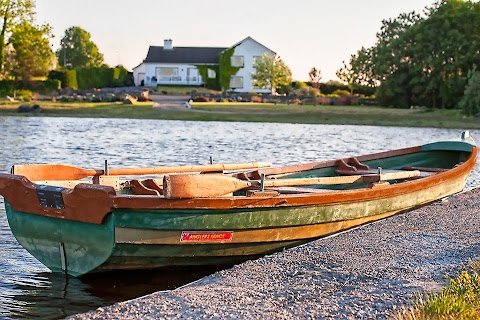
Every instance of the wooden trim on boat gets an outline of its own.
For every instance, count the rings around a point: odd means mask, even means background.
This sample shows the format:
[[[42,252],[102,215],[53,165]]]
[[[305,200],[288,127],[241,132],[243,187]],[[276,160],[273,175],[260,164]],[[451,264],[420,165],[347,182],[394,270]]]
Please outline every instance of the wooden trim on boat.
[[[298,172],[308,170],[312,170],[335,166],[337,161],[342,159],[337,159],[333,160],[330,160],[318,162],[296,165],[286,166],[275,168],[268,168],[256,170],[256,172],[265,174],[266,175],[272,175]],[[376,153],[367,155],[357,156],[355,157],[359,162],[372,160],[377,159],[381,159],[396,156],[417,153],[422,151],[422,146],[415,146],[417,147],[412,147],[395,150]],[[343,159],[347,160],[352,157],[344,158]]]
[[[222,197],[206,198],[184,199],[169,199],[157,198],[146,196],[140,196],[118,195],[114,200],[114,208],[137,209],[211,209],[256,208],[286,206],[321,205],[332,203],[353,202],[365,199],[372,199],[385,198],[431,188],[446,181],[455,179],[466,180],[469,172],[473,169],[477,157],[478,149],[476,146],[467,161],[460,165],[447,171],[443,172],[421,179],[406,181],[399,184],[382,185],[375,188],[365,188],[349,190],[339,190],[335,192],[330,192],[310,194],[285,194],[274,197],[255,197],[254,199],[247,197]]]
[[[207,198],[181,199],[167,199],[161,196],[129,195],[116,195],[113,187],[93,184],[78,184],[72,189],[57,188],[40,190],[46,195],[42,204],[39,195],[39,188],[43,187],[33,183],[23,176],[0,173],[0,192],[15,211],[96,224],[101,224],[107,215],[115,209],[185,209],[189,210],[210,209],[228,210],[246,208],[265,208],[320,205],[357,202],[366,199],[380,199],[434,188],[438,185],[451,181],[459,186],[464,185],[469,173],[473,169],[478,153],[478,148],[473,146],[469,158],[459,165],[453,168],[422,179],[407,181],[398,184],[382,185],[372,188],[364,188],[331,192],[296,194],[280,194],[276,196],[255,197],[239,196],[227,196]],[[421,147],[416,147],[401,150],[379,153],[380,157],[412,153],[421,149]],[[369,159],[377,159],[374,155],[356,157],[360,162]],[[63,200],[63,204],[56,207],[55,192]],[[331,161],[324,163],[335,163]]]
[[[55,164],[28,164],[24,165],[14,165],[11,170],[12,174],[20,175],[24,176],[30,180],[73,180],[86,178],[88,177],[105,175],[105,170],[93,169],[85,169],[69,165]],[[253,163],[240,163],[220,164],[200,165],[178,166],[166,166],[135,168],[113,168],[109,169],[109,175],[119,176],[130,175],[147,175],[189,172],[218,172],[239,170],[257,168],[268,167],[272,165],[270,162],[257,162]]]
[[[113,205],[113,199],[116,195],[114,187],[91,184],[78,184],[72,189],[67,189],[59,187],[53,187],[47,192],[40,186],[31,182],[23,176],[0,173],[0,190],[4,198],[10,205],[16,211],[47,216],[57,218],[98,224],[102,223],[106,215],[112,211]],[[39,195],[39,190],[45,194],[44,199]]]

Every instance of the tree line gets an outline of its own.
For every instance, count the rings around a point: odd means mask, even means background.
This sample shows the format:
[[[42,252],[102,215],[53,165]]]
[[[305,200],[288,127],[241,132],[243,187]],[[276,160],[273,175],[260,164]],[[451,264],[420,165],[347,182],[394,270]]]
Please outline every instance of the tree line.
[[[90,33],[77,26],[73,26],[67,29],[60,43],[60,47],[55,51],[51,49],[50,40],[53,36],[49,24],[39,25],[34,24],[35,14],[35,0],[0,0],[0,23],[1,27],[0,34],[0,80],[22,81],[27,83],[38,77],[46,77],[51,70],[73,70],[81,68],[93,68],[106,69],[110,68],[104,62],[104,57],[96,45],[91,39]],[[104,69],[98,71],[105,73]]]
[[[480,111],[480,87],[478,71],[475,66],[480,65],[480,2],[457,0],[441,0],[426,8],[422,14],[414,12],[404,13],[395,18],[382,21],[381,30],[377,33],[375,45],[369,48],[363,47],[350,57],[350,61],[337,71],[337,76],[352,88],[363,86],[376,87],[376,95],[378,103],[383,106],[408,107],[417,105],[435,108],[453,108],[462,107],[467,114],[474,114]]]

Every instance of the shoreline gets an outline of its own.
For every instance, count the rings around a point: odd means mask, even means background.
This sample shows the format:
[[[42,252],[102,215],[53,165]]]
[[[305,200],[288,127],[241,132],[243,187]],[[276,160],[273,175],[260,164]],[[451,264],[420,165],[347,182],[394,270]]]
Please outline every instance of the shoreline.
[[[65,117],[88,118],[111,118],[165,120],[204,121],[247,122],[286,123],[336,125],[359,125],[405,127],[419,127],[480,130],[480,119],[461,115],[460,110],[447,110],[418,108],[410,109],[402,109],[360,106],[294,105],[285,105],[246,103],[192,103],[191,108],[187,108],[185,102],[156,100],[147,102],[136,103],[132,105],[126,105],[119,103],[82,103],[74,102],[68,103],[38,102],[42,110],[38,112],[17,112],[18,104],[0,104],[0,117]]]
[[[478,187],[422,207],[280,252],[226,269],[174,290],[157,292],[143,297],[97,309],[93,311],[68,317],[68,319],[97,319],[142,318],[146,319],[169,318],[235,318],[254,319],[263,318],[276,319],[329,318],[341,319],[364,318],[388,319],[402,306],[410,306],[417,295],[437,291],[448,283],[448,279],[455,277],[462,271],[468,269],[468,261],[479,258],[480,246],[479,226],[480,189]]]

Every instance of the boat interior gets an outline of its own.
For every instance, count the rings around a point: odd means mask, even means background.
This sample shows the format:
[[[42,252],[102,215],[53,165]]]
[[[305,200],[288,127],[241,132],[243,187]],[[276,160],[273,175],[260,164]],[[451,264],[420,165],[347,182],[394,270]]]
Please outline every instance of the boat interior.
[[[231,191],[213,196],[272,196],[280,194],[291,194],[314,193],[365,188],[374,188],[432,176],[454,168],[468,158],[470,152],[446,150],[436,150],[424,151],[420,149],[410,148],[405,149],[364,156],[346,158],[335,160],[288,166],[259,168],[252,170],[243,170],[189,173],[189,175],[204,179],[214,176],[228,177],[249,184],[242,188],[236,187]],[[112,186],[118,194],[127,194],[147,196],[167,197],[165,193],[165,176],[185,175],[185,173],[171,173],[158,175],[118,176],[102,174],[75,180],[61,180],[52,174],[52,179],[38,180],[31,181],[39,185],[46,185],[67,188],[74,188],[79,183],[98,184]],[[14,166],[11,170],[13,174],[29,176]]]

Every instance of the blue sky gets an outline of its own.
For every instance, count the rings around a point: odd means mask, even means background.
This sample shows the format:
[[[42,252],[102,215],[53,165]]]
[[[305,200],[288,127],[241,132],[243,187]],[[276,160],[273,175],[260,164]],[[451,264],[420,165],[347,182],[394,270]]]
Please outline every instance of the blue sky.
[[[223,0],[174,0],[170,1],[158,0],[144,0],[140,1],[124,0],[37,0],[37,24],[49,23],[56,37],[52,41],[52,49],[57,50],[66,29],[72,26],[78,26],[88,31],[109,65],[121,64],[130,70],[145,59],[149,45],[163,45],[163,39],[172,38],[174,46],[203,46],[228,47],[249,36],[276,52],[291,69],[295,80],[308,80],[308,72],[313,66],[322,71],[323,81],[336,78],[335,73],[350,56],[363,46],[372,46],[383,19],[397,17],[400,13],[413,11],[422,12],[425,7],[433,4],[434,0],[347,0],[327,1],[323,0],[273,1],[249,0],[237,1]]]

